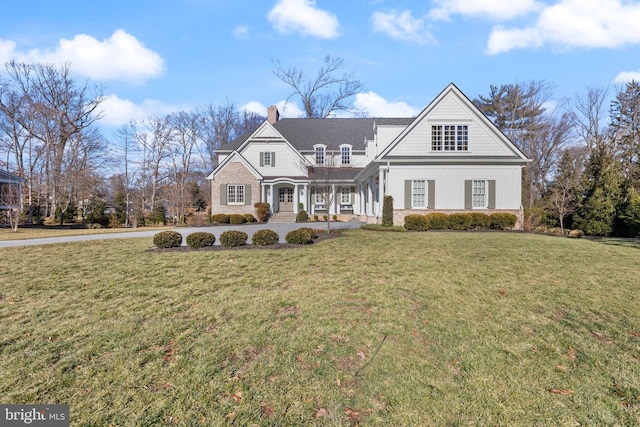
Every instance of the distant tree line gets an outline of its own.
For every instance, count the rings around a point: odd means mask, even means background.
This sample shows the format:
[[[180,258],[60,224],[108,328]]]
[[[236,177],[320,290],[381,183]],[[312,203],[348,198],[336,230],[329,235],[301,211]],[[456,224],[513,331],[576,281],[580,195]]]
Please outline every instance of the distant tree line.
[[[25,178],[22,219],[25,223],[37,223],[45,220],[58,222],[81,221],[88,224],[115,225],[142,225],[143,221],[161,222],[168,217],[177,222],[184,222],[190,213],[206,210],[208,202],[203,180],[217,164],[215,149],[256,128],[265,120],[260,115],[240,110],[230,100],[217,105],[210,104],[192,111],[181,111],[162,116],[150,116],[139,123],[132,121],[118,129],[114,135],[103,135],[96,124],[102,117],[100,105],[104,98],[102,87],[74,80],[68,63],[61,66],[10,62],[5,65],[6,73],[0,75],[0,166]]]

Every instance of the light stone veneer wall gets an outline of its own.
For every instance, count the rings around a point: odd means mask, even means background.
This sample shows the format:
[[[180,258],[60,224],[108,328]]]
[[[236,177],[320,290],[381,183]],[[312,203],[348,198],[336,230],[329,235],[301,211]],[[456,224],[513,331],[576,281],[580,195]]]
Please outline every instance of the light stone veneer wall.
[[[249,171],[240,161],[229,163],[216,177],[215,181],[211,181],[211,198],[212,214],[220,213],[229,214],[242,214],[249,213],[255,215],[254,203],[260,202],[261,186],[254,174]],[[222,183],[227,184],[244,184],[246,187],[251,186],[251,199],[249,204],[239,205],[220,205],[220,187]]]

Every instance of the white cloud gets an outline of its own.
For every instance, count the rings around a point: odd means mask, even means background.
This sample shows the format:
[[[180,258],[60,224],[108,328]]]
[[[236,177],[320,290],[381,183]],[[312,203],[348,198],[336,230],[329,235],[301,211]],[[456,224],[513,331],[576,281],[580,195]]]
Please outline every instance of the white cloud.
[[[640,70],[636,71],[625,71],[621,72],[615,77],[614,82],[617,83],[627,83],[633,81],[631,80],[640,81]]]
[[[452,15],[457,14],[465,16],[477,16],[495,20],[509,20],[529,13],[536,10],[540,9],[541,4],[533,0],[434,0],[438,6],[429,12],[429,17],[434,20],[450,20]]]
[[[574,47],[589,48],[612,48],[628,45],[640,44],[640,4],[623,2],[619,0],[562,0],[556,4],[543,9],[534,26],[526,28],[513,28],[509,29],[502,26],[495,26],[490,36],[486,51],[489,55],[493,55],[520,48],[534,48],[549,44],[557,48],[565,49]]]
[[[416,43],[422,45],[430,43],[436,44],[435,38],[425,27],[424,19],[413,18],[410,11],[407,10],[403,11],[394,11],[387,13],[377,11],[373,13],[372,18],[373,28],[374,32],[386,33],[393,38],[400,40]]]
[[[247,26],[238,26],[234,28],[233,33],[236,38],[242,38],[240,39],[248,38],[249,36],[249,27]]]
[[[339,24],[336,16],[324,10],[316,8],[316,0],[279,0],[273,9],[269,12],[267,17],[277,30],[284,33],[299,32],[304,35],[327,39],[335,38],[339,36]]]
[[[106,95],[99,107],[104,116],[99,122],[101,125],[117,127],[128,123],[132,120],[139,122],[145,120],[152,115],[162,116],[180,110],[180,107],[168,105],[160,101],[156,100],[146,99],[140,104],[136,104],[129,100],[120,98],[114,94]]]
[[[304,116],[304,112],[296,104],[282,100],[276,104],[281,118],[296,118]],[[246,110],[246,111],[258,114],[264,117],[267,117],[267,106],[257,101],[251,101],[239,107],[240,111]]]
[[[367,111],[370,117],[414,117],[420,110],[410,106],[404,102],[390,102],[370,90],[369,92],[357,94],[354,103],[354,105],[358,110]]]
[[[82,34],[76,35],[72,40],[60,39],[58,46],[53,50],[48,51],[37,49],[21,52],[17,50],[14,42],[0,40],[0,60],[15,60],[21,62],[39,62],[57,64],[69,62],[72,72],[103,81],[110,80],[117,80],[135,83],[141,83],[164,72],[164,61],[158,53],[148,49],[137,39],[120,28],[114,32],[111,37],[100,41],[90,35]]]

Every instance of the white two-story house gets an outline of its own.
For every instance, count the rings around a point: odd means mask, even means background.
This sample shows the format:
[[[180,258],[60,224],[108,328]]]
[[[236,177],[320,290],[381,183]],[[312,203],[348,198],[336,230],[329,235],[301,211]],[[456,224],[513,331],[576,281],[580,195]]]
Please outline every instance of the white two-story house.
[[[254,202],[268,202],[273,213],[307,211],[310,215],[321,214],[337,215],[343,219],[355,217],[363,221],[375,223],[382,217],[382,201],[385,194],[393,197],[394,223],[402,224],[404,216],[414,213],[479,211],[489,213],[497,211],[513,213],[522,218],[521,190],[522,168],[530,160],[492,124],[455,85],[450,84],[421,112],[414,118],[280,118],[276,106],[269,107],[267,120],[251,135],[239,139],[218,149],[219,165],[210,175],[212,213],[255,213]]]

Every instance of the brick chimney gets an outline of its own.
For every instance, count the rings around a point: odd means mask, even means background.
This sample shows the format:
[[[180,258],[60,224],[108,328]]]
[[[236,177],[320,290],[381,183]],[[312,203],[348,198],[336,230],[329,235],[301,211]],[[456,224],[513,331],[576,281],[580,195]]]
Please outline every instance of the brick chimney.
[[[279,119],[280,114],[276,106],[274,105],[270,105],[267,110],[268,114],[267,119],[270,124],[275,124]]]

